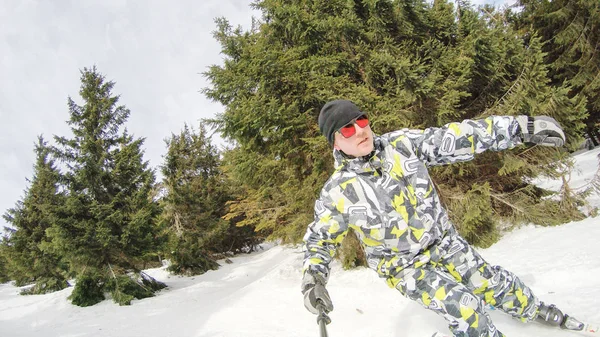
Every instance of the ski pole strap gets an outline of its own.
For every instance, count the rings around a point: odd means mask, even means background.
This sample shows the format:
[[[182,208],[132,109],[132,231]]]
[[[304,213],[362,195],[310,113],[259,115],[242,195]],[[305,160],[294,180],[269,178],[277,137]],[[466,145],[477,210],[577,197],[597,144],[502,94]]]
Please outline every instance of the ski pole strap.
[[[327,314],[324,304],[320,301],[318,301],[317,308],[319,312],[319,313],[317,317],[317,323],[319,324],[320,330],[320,337],[328,337],[326,326],[327,324],[331,323],[331,319],[330,318]]]
[[[317,317],[317,322],[319,323],[324,320],[325,324],[329,324],[331,323],[331,319],[330,318],[327,314],[327,312],[325,308],[325,305],[320,301],[318,301],[317,308],[319,312],[319,314]]]

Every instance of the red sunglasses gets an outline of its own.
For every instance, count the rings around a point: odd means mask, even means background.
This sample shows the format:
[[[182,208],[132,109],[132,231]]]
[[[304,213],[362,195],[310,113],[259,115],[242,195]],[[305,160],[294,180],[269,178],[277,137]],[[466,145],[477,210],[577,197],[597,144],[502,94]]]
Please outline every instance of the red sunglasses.
[[[349,138],[353,136],[356,132],[355,124],[359,126],[360,128],[364,128],[369,125],[369,121],[367,116],[365,115],[361,115],[353,120],[349,123],[339,129],[338,132],[345,138]]]

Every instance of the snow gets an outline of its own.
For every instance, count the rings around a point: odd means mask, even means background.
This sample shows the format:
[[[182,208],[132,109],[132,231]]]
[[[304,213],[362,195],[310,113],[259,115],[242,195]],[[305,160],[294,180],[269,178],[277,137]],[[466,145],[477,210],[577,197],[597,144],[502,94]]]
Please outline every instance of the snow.
[[[50,294],[25,296],[19,295],[20,288],[8,283],[0,285],[0,336],[7,337],[59,336],[64,337],[101,336],[162,336],[233,337],[320,336],[316,317],[304,309],[300,289],[302,255],[300,247],[267,244],[258,252],[231,258],[232,264],[220,260],[221,268],[195,277],[182,277],[170,275],[162,268],[147,270],[149,274],[170,286],[152,298],[133,301],[132,306],[119,306],[109,299],[91,307],[83,308],[71,305],[67,299],[73,288]],[[600,322],[600,256],[598,241],[600,230],[597,219],[591,218],[555,227],[524,226],[504,235],[498,243],[487,249],[478,249],[488,262],[501,265],[519,276],[545,302],[555,304],[565,312],[583,321]],[[328,287],[335,309],[330,315],[332,322],[327,328],[329,336],[386,337],[428,337],[437,331],[450,334],[444,320],[389,288],[373,271],[366,269],[344,271],[336,261]],[[524,324],[497,310],[489,312],[499,330],[508,336],[574,336],[578,334],[549,328],[537,323]],[[591,180],[598,167],[599,148],[575,156],[576,169],[570,181],[572,187],[581,187]],[[594,193],[588,200],[593,207],[600,207],[600,197]],[[559,187],[557,182],[538,180],[539,185]]]

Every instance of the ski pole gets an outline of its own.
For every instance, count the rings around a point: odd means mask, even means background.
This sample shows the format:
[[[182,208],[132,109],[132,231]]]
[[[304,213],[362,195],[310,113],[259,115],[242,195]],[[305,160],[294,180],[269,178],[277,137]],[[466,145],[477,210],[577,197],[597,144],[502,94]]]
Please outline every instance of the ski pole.
[[[317,318],[317,323],[319,324],[320,328],[320,337],[328,337],[326,326],[327,324],[331,323],[331,320],[327,314],[324,304],[320,301],[318,301],[317,308],[319,312],[319,314]]]

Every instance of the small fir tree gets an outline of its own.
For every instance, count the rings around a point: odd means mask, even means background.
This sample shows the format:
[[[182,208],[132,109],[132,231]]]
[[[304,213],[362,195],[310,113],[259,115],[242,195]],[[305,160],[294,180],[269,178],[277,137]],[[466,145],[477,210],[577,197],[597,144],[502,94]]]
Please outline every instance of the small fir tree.
[[[214,260],[216,254],[232,251],[248,250],[252,248],[255,236],[250,228],[237,228],[233,222],[223,218],[226,208],[226,204],[230,199],[228,187],[220,167],[219,153],[206,134],[204,127],[200,126],[198,132],[186,125],[179,135],[174,134],[166,142],[168,150],[162,170],[165,195],[162,200],[163,212],[161,218],[170,235],[169,255],[172,265],[168,268],[175,273],[191,275],[199,274],[211,269],[215,269],[219,266]]]
[[[63,206],[65,195],[59,189],[59,173],[50,154],[50,150],[44,139],[40,136],[35,146],[36,161],[34,167],[33,176],[22,200],[17,202],[16,206],[8,210],[3,217],[12,227],[7,229],[9,233],[2,242],[2,254],[6,264],[7,276],[15,281],[17,287],[34,282],[35,285],[23,292],[29,294],[40,294],[60,290],[68,286],[66,279],[67,268],[60,255],[48,248],[49,240],[45,232],[56,220],[56,209]]]

